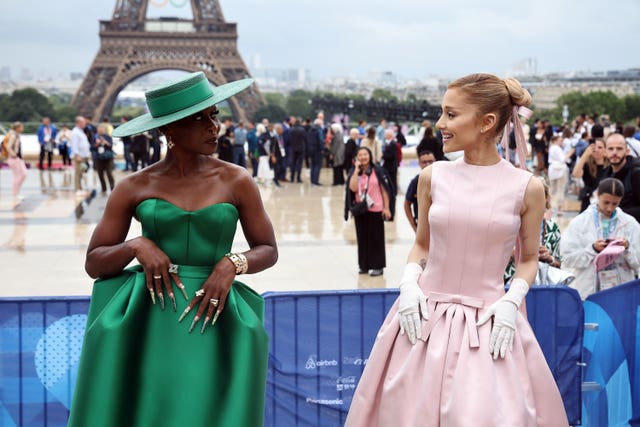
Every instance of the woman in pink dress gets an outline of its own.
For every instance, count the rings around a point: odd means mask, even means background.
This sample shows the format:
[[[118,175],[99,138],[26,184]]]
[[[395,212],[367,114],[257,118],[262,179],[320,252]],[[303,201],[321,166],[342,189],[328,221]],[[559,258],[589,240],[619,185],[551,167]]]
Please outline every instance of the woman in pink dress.
[[[502,79],[488,74],[473,74],[451,82],[443,99],[443,114],[436,125],[443,135],[444,152],[464,150],[464,156],[453,162],[437,162],[421,171],[418,185],[419,209],[417,233],[400,285],[400,294],[380,330],[352,402],[346,422],[346,427],[411,427],[448,426],[500,427],[569,426],[560,394],[521,305],[537,270],[540,225],[545,205],[543,184],[527,171],[519,169],[500,157],[495,145],[508,122],[513,121],[519,147],[524,145],[518,113],[532,113],[526,108],[531,102],[530,94],[514,79]],[[502,275],[517,240],[519,259],[509,292],[504,291]],[[520,147],[519,159],[526,158]]]

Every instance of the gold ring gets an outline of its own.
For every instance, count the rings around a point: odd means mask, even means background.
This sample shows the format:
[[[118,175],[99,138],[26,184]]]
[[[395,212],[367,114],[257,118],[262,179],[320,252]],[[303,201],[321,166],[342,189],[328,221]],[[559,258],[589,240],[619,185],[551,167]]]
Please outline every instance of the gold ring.
[[[196,297],[202,297],[205,293],[206,292],[202,289],[200,289],[196,291],[195,294]]]
[[[215,307],[217,307],[219,303],[219,299],[212,298],[208,301],[210,301],[210,305],[211,304]]]
[[[155,275],[154,274],[153,279],[159,280],[157,279],[162,279],[162,275]]]

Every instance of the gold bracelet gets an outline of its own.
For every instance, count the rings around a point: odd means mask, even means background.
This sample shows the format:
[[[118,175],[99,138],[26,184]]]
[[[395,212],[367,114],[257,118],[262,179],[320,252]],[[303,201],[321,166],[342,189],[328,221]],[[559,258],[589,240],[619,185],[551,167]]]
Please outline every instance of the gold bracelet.
[[[246,258],[244,254],[240,253],[228,253],[224,255],[234,264],[236,270],[235,272],[237,275],[246,273],[248,270],[248,263]]]

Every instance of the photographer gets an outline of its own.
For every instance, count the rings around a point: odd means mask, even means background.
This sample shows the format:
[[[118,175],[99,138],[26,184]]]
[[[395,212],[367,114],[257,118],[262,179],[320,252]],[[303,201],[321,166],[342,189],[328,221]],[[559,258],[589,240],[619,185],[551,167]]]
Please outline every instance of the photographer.
[[[109,182],[109,187],[112,192],[115,185],[113,174],[114,164],[114,153],[112,149],[112,137],[107,134],[107,123],[100,123],[97,128],[97,132],[94,139],[93,150],[95,153],[95,157],[94,168],[98,175],[101,185],[101,190],[103,195],[106,194],[107,189],[105,179],[105,173]]]
[[[364,274],[368,273],[372,276],[379,276],[383,274],[383,269],[386,265],[384,226],[384,220],[392,221],[395,209],[395,188],[387,172],[382,168],[372,163],[372,153],[368,148],[362,147],[357,151],[354,168],[350,169],[347,185],[345,199],[345,221],[350,211],[354,217],[358,250],[359,273]],[[357,211],[357,205],[363,206],[361,210]]]

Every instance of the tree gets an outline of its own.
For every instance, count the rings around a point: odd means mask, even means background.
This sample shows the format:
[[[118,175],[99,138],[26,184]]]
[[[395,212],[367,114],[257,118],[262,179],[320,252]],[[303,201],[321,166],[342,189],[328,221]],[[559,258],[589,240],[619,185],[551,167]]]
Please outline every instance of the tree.
[[[587,102],[596,110],[587,111],[588,114],[594,112],[600,114],[601,112],[609,115],[613,121],[618,121],[623,120],[623,116],[625,115],[625,106],[623,100],[610,91],[596,91],[586,94]]]
[[[374,89],[373,93],[372,91],[371,99],[375,100],[384,101],[397,101],[397,97],[392,94],[389,90],[383,89],[377,88],[379,89]]]
[[[269,104],[268,105],[260,107],[256,112],[253,117],[253,121],[257,123],[262,121],[263,118],[267,118],[271,122],[281,122],[286,115],[286,113],[283,108],[277,105]]]
[[[310,101],[313,96],[312,92],[301,90],[293,90],[289,95],[286,101],[286,112],[290,115],[292,115],[304,118],[310,118],[313,113],[313,108]]]
[[[16,90],[10,95],[4,94],[0,95],[0,119],[6,121],[39,122],[43,116],[49,116],[53,121],[57,120],[56,110],[50,100],[35,89],[30,88]]]
[[[622,100],[625,106],[625,114],[623,118],[624,121],[630,121],[635,119],[640,116],[640,95],[625,95]]]
[[[75,118],[78,116],[78,112],[75,108],[70,105],[61,105],[55,108],[55,113],[51,117],[53,121],[61,123],[66,122],[69,124],[73,124],[75,122]]]
[[[567,105],[572,116],[575,117],[581,114],[608,114],[613,121],[622,120],[624,115],[625,106],[621,99],[616,96],[612,91],[596,91],[584,94],[580,92],[574,91],[562,95],[557,99],[556,104],[558,108],[562,109],[563,105]]]
[[[53,107],[47,98],[35,89],[31,88],[17,89],[8,97],[3,97],[0,101],[1,102],[0,109],[1,119],[9,121],[18,121],[27,122],[31,121],[35,122],[40,121],[42,117],[54,117],[54,111]]]
[[[265,93],[265,99],[268,105],[275,105],[279,106],[284,109],[286,105],[286,98],[284,94],[278,93]]]

